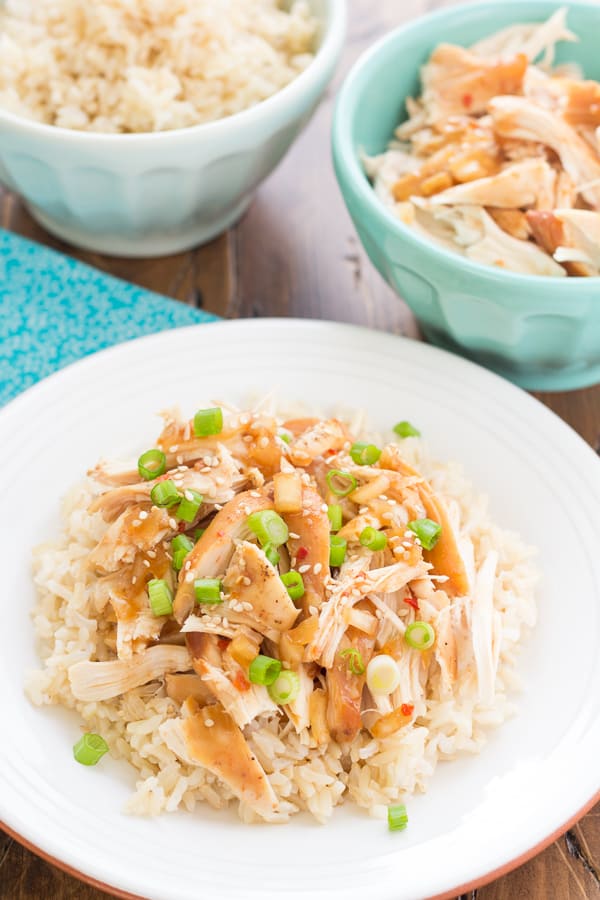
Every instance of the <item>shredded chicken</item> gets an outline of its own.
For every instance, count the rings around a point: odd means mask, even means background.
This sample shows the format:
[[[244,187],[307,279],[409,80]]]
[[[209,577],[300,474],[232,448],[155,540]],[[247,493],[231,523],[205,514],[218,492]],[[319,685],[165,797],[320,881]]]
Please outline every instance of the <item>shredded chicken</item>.
[[[401,444],[386,444],[373,464],[358,465],[351,428],[336,419],[277,419],[235,412],[225,420],[222,435],[195,438],[192,424],[170,413],[157,444],[163,448],[167,470],[158,477],[179,492],[170,508],[156,506],[151,492],[158,479],[146,481],[129,469],[104,462],[91,471],[98,487],[89,512],[106,522],[86,562],[97,575],[94,599],[113,658],[80,660],[69,667],[70,689],[77,700],[89,702],[117,697],[144,685],[170,699],[174,713],[159,729],[169,748],[187,765],[208,768],[260,817],[274,822],[282,817],[268,775],[250,750],[259,727],[276,719],[295,732],[302,746],[348,745],[363,729],[382,742],[426,713],[428,678],[442,697],[454,691],[460,672],[472,679],[484,704],[492,697],[499,650],[493,599],[497,559],[491,552],[479,568],[457,504],[448,502],[404,457]],[[598,255],[588,244],[598,232],[597,212],[567,209],[555,212],[561,239],[551,252],[585,252],[590,265],[598,265]],[[371,692],[368,679],[369,661],[381,653],[391,656],[398,668],[398,682],[386,693]],[[433,648],[422,652],[408,642],[411,624],[431,628]],[[519,184],[549,164],[537,160],[513,166]],[[202,494],[190,516],[179,517],[178,504],[190,489]],[[340,559],[332,559],[332,526],[344,550]],[[535,195],[531,191],[531,230],[540,229]],[[486,181],[465,183],[459,190],[488,190]],[[436,531],[433,540],[420,530],[424,522]],[[498,184],[511,175],[507,170],[490,178]],[[334,504],[341,514],[335,524],[329,519]],[[366,538],[371,532],[378,537],[373,546]]]
[[[421,71],[422,96],[406,100],[408,119],[399,126],[387,152],[364,162],[378,195],[399,219],[422,236],[479,263],[527,274],[553,277],[598,275],[596,231],[587,239],[576,224],[565,224],[557,212],[600,213],[600,82],[584,80],[575,65],[552,68],[556,44],[578,39],[567,27],[567,8],[558,9],[546,22],[514,25],[467,48],[445,43],[436,47]]]

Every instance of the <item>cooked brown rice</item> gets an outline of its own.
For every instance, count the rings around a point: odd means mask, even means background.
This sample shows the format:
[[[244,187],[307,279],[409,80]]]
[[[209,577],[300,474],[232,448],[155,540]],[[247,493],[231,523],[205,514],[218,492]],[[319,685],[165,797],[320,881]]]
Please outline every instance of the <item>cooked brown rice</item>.
[[[312,61],[317,25],[305,0],[295,0],[290,5],[274,0],[122,0],[102,0],[97,4],[79,0],[8,0],[0,5],[0,107],[22,116],[64,128],[102,132],[149,132],[183,128],[228,116],[259,103],[291,82]]]

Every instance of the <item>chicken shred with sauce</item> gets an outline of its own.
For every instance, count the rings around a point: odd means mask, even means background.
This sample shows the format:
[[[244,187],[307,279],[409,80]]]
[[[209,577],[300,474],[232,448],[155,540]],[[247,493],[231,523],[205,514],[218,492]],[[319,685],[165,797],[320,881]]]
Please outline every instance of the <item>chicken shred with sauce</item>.
[[[154,447],[135,464],[102,462],[89,472],[93,494],[87,513],[104,526],[83,564],[94,579],[93,602],[103,640],[103,652],[72,662],[67,671],[68,686],[76,703],[128,702],[129,691],[164,697],[170,712],[156,729],[163,743],[187,769],[201,767],[258,819],[284,822],[290,811],[275,789],[273,762],[260,751],[260,728],[276,721],[281,742],[289,731],[317,754],[335,751],[347,767],[354,742],[361,736],[385,750],[385,742],[419,727],[431,687],[449,697],[461,679],[472,693],[492,703],[498,660],[498,638],[493,599],[499,554],[490,551],[479,568],[475,566],[473,546],[454,509],[404,454],[402,442],[378,446],[358,441],[349,426],[336,419],[286,419],[255,412],[230,411],[214,434],[197,435],[195,422],[169,413]],[[557,229],[570,236],[590,229],[563,209],[547,227],[552,243]],[[371,664],[380,657],[398,676],[387,688],[374,683]],[[531,220],[532,231],[545,227],[542,220]],[[143,468],[147,457],[158,469]]]
[[[364,161],[378,195],[400,220],[424,237],[480,263],[530,275],[591,277],[600,275],[600,139],[600,83],[584,79],[575,65],[552,67],[556,43],[578,40],[568,29],[566,8],[561,8],[547,22],[511,26],[467,48],[445,43],[437,46],[421,70],[422,96],[407,99],[408,119],[399,126],[386,153]]]

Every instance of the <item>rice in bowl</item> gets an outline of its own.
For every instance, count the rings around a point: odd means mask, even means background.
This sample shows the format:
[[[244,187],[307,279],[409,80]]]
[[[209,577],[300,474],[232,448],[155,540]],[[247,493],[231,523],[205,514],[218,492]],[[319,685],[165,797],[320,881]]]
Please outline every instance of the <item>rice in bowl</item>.
[[[530,551],[516,535],[499,529],[490,520],[484,499],[475,493],[456,465],[432,462],[421,439],[409,436],[387,454],[421,473],[447,512],[448,527],[456,534],[472,587],[466,596],[454,596],[445,607],[442,598],[448,576],[434,575],[438,610],[418,578],[410,604],[386,594],[394,615],[378,619],[378,653],[394,642],[394,620],[403,626],[419,617],[431,616],[437,632],[437,647],[426,655],[403,644],[399,654],[402,681],[399,689],[407,714],[400,727],[381,737],[373,737],[373,721],[385,719],[385,701],[363,693],[362,726],[350,742],[316,739],[314,722],[303,723],[285,707],[262,710],[240,730],[276,798],[276,809],[263,816],[243,796],[237,807],[242,820],[284,822],[303,809],[324,823],[346,796],[374,816],[383,817],[388,806],[426,789],[439,761],[482,750],[489,728],[500,725],[512,712],[510,694],[519,686],[515,660],[521,639],[535,622],[535,576]],[[73,490],[64,502],[64,532],[60,539],[35,550],[34,569],[39,601],[33,617],[44,667],[30,676],[26,690],[35,704],[60,704],[78,711],[88,729],[107,740],[112,756],[128,760],[137,771],[136,789],[127,811],[149,815],[181,808],[190,810],[203,801],[218,809],[238,801],[241,795],[205,766],[191,764],[171,739],[183,706],[168,696],[163,676],[106,700],[77,699],[69,673],[71,666],[137,655],[141,633],[115,629],[115,616],[90,559],[111,527],[100,511],[90,512],[89,505],[119,490],[118,470],[101,465],[90,480]],[[310,428],[286,444],[279,436],[286,433],[283,417],[267,417],[262,413],[242,413],[229,416],[221,440],[230,446],[236,435],[259,434],[256,452],[277,450],[283,471],[309,447]],[[192,423],[170,418],[157,445],[173,454],[173,471],[186,469],[185,449],[192,433]],[[402,504],[392,504],[386,495],[374,497],[355,510],[350,504],[344,508],[345,527],[353,521],[350,514],[379,516],[384,530],[390,516],[403,515]],[[348,444],[324,450],[323,433],[316,425],[321,455],[305,462],[318,480],[323,461],[344,471],[352,466]],[[457,670],[449,683],[444,672],[441,644],[448,639],[448,626],[457,641]],[[355,439],[376,440],[357,420],[341,426]],[[207,473],[227,453],[220,449],[216,456],[204,456],[199,464]],[[363,550],[349,537],[348,542],[357,558]],[[356,475],[370,484],[366,466]],[[321,675],[315,668],[313,686],[314,691]],[[213,620],[218,633],[225,619]],[[260,494],[259,478],[251,495]],[[112,477],[113,491],[105,490]],[[373,556],[373,566],[384,558]]]
[[[290,83],[313,60],[318,24],[305,0],[294,0],[288,5],[275,0],[107,0],[95,5],[81,0],[9,0],[0,6],[0,107],[20,116],[63,128],[109,133],[152,132],[184,128],[229,116],[259,103]]]

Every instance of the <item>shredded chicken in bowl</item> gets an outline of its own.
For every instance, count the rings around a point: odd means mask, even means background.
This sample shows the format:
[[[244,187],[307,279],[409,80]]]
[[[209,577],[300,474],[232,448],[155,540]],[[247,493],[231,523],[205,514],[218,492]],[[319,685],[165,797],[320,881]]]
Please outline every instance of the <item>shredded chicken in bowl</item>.
[[[508,713],[515,647],[535,617],[529,551],[514,537],[495,528],[454,468],[428,464],[417,430],[406,421],[396,425],[394,441],[379,441],[338,418],[284,417],[263,410],[229,411],[211,406],[188,420],[169,412],[155,445],[130,463],[100,462],[67,504],[65,537],[37,551],[35,571],[41,601],[35,613],[46,668],[31,677],[28,690],[35,703],[58,702],[78,710],[92,734],[87,748],[76,747],[75,758],[89,764],[105,743],[114,755],[128,758],[141,774],[132,810],[149,813],[204,801],[221,807],[236,797],[245,820],[286,821],[292,813],[306,808],[323,822],[346,793],[376,815],[393,808],[390,827],[403,827],[404,819],[395,803],[425,786],[438,760],[481,748],[487,727],[501,722]]]
[[[406,100],[408,118],[396,129],[395,139],[384,154],[364,161],[379,196],[402,221],[426,237],[474,261],[522,273],[555,277],[600,275],[600,83],[585,79],[575,64],[552,67],[556,43],[578,39],[566,26],[566,9],[560,9],[546,23],[514,25],[466,48],[451,44],[439,44],[421,71],[422,96]]]

